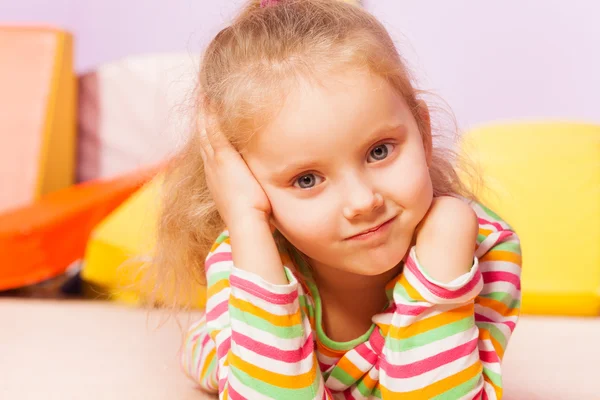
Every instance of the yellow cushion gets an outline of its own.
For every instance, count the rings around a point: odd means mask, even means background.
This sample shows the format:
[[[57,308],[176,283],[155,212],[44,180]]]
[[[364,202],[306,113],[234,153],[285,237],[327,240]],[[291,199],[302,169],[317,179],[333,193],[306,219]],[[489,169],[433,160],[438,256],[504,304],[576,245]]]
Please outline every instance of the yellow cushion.
[[[107,290],[112,299],[123,302],[137,304],[144,301],[155,288],[154,281],[150,277],[143,274],[143,265],[149,261],[154,248],[160,193],[163,178],[159,176],[133,195],[101,223],[96,227],[89,240],[86,251],[82,273],[82,278]],[[194,307],[201,308],[205,306],[205,290],[200,286],[196,297],[189,300]],[[157,300],[162,300],[160,292]]]
[[[484,126],[465,134],[461,146],[461,152],[472,160],[484,179],[485,185],[476,191],[483,203],[493,209],[515,229],[522,241],[523,264],[522,283],[523,297],[522,309],[524,313],[567,315],[600,315],[600,126],[572,123],[540,123],[512,123]]]

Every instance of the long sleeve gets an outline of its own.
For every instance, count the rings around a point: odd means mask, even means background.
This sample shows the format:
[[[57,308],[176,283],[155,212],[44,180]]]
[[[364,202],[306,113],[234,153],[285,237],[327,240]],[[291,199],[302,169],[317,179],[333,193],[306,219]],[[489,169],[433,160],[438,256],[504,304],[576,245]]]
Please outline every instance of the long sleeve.
[[[205,390],[218,391],[220,399],[285,399],[289,398],[308,399],[331,398],[325,388],[314,350],[314,340],[309,320],[302,312],[299,297],[302,293],[301,286],[290,270],[286,268],[289,285],[274,285],[249,272],[238,269],[233,265],[229,240],[226,231],[217,241],[207,258],[205,266],[207,275],[208,295],[205,324],[199,323],[192,327],[183,346],[182,362],[187,374],[199,383]]]
[[[501,371],[500,364],[518,317],[520,294],[520,248],[518,238],[511,229],[488,210],[478,207],[480,234],[472,268],[468,273],[447,284],[437,282],[428,276],[425,267],[420,265],[413,247],[407,258],[404,271],[393,287],[394,310],[384,330],[385,342],[379,367],[382,398],[400,399],[424,398],[457,399],[500,399],[502,395]]]

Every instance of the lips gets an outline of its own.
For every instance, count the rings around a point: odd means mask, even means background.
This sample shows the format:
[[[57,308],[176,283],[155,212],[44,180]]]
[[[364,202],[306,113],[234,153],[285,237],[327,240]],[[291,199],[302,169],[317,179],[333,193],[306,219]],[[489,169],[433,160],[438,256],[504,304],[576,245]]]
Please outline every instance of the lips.
[[[375,232],[385,225],[387,224],[396,218],[397,217],[393,217],[378,225],[363,231],[348,238],[348,240],[350,239],[354,239],[359,238],[373,232]]]

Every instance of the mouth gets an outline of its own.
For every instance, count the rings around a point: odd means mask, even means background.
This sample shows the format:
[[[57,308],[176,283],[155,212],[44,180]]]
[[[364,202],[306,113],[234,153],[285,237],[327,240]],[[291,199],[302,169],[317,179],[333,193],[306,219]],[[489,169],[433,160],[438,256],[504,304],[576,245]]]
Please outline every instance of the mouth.
[[[386,230],[396,218],[398,216],[395,216],[378,225],[363,231],[355,235],[349,237],[345,240],[363,240],[368,239]]]

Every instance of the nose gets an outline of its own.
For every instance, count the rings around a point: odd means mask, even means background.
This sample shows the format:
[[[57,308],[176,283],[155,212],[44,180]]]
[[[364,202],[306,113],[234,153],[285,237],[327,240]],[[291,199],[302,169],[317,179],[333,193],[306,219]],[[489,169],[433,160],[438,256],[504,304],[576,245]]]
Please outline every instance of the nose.
[[[382,195],[376,192],[373,187],[365,182],[358,179],[353,179],[349,184],[349,189],[346,193],[346,204],[343,208],[343,214],[346,219],[353,219],[362,216],[368,215],[383,206],[384,201]]]

